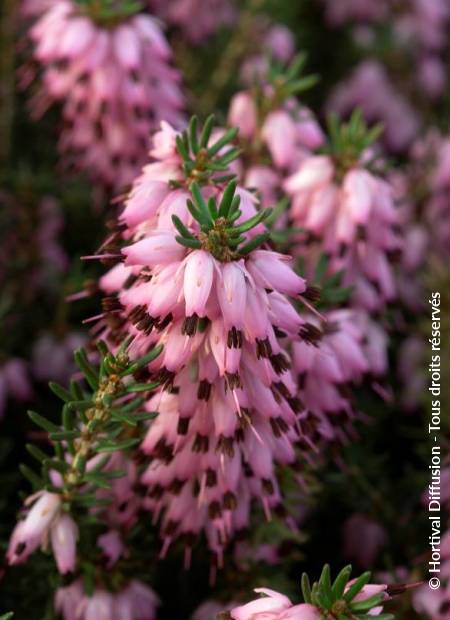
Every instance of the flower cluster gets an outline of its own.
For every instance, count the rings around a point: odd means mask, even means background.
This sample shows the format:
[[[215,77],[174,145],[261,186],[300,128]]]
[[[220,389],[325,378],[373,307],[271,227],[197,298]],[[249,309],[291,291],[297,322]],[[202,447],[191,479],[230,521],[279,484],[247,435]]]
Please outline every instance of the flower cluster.
[[[224,620],[319,620],[324,617],[333,618],[364,618],[372,616],[377,616],[386,620],[393,617],[389,614],[382,613],[384,604],[389,597],[387,584],[369,584],[371,573],[365,573],[358,578],[349,581],[351,566],[343,568],[331,585],[329,565],[325,565],[320,580],[311,586],[306,573],[302,577],[302,591],[305,602],[294,605],[287,596],[273,590],[265,588],[257,588],[255,592],[265,595],[256,600],[219,615],[217,619]]]
[[[149,488],[145,504],[157,517],[162,514],[163,554],[174,539],[183,536],[188,560],[195,537],[205,529],[210,547],[220,563],[223,548],[232,533],[248,526],[250,499],[258,496],[267,515],[282,508],[274,463],[290,464],[296,459],[294,444],[301,440],[297,417],[301,408],[290,366],[290,359],[282,340],[286,338],[312,343],[321,332],[299,316],[287,297],[300,299],[307,289],[304,280],[293,272],[288,258],[262,246],[269,239],[262,223],[270,211],[256,212],[253,195],[231,183],[225,186],[215,171],[217,163],[209,169],[204,160],[219,153],[219,162],[230,159],[226,151],[220,155],[226,136],[209,146],[209,124],[198,138],[195,121],[189,135],[177,136],[167,124],[155,138],[155,155],[164,155],[164,162],[149,164],[132,191],[121,218],[129,227],[123,236],[134,241],[122,250],[126,264],[113,268],[101,285],[112,294],[114,282],[118,294],[109,306],[120,309],[119,331],[133,336],[132,351],[143,355],[155,342],[164,346],[163,355],[148,368],[163,382],[164,389],[150,400],[147,407],[160,413],[141,446],[151,461],[141,480]],[[116,337],[117,315],[103,318],[103,337]],[[193,202],[182,186],[182,176],[209,182],[203,187],[191,182]],[[138,209],[145,195],[147,209]],[[185,161],[173,149],[177,144]],[[165,182],[155,180],[155,174],[165,178]]]
[[[305,55],[299,55],[286,70],[284,65],[274,62],[265,70],[251,90],[239,92],[231,100],[228,118],[230,124],[239,128],[240,136],[246,156],[241,163],[243,183],[258,190],[264,206],[276,204],[281,196],[281,187],[284,177],[315,149],[323,145],[324,136],[320,127],[309,109],[299,104],[295,94],[309,88],[315,80],[314,76],[299,77],[306,60]]]
[[[138,432],[143,422],[154,417],[153,413],[138,411],[141,401],[135,394],[154,389],[158,384],[137,384],[131,376],[158,355],[161,349],[152,349],[146,356],[131,363],[126,352],[126,344],[114,355],[100,342],[97,347],[102,359],[99,367],[93,366],[81,348],[74,356],[90,391],[80,382],[72,382],[68,390],[56,384],[51,384],[52,389],[64,402],[61,426],[34,412],[29,412],[30,418],[47,433],[55,451],[53,457],[34,444],[27,447],[31,455],[41,463],[41,475],[37,474],[24,464],[21,469],[36,490],[25,502],[23,511],[11,537],[7,554],[8,564],[13,565],[25,562],[40,546],[43,550],[51,549],[58,571],[61,575],[82,573],[83,578],[75,579],[70,586],[58,588],[55,599],[55,609],[63,614],[65,620],[103,618],[112,619],[120,608],[121,618],[153,620],[158,599],[150,588],[134,579],[124,585],[122,577],[118,588],[110,574],[120,562],[125,562],[129,554],[125,540],[135,523],[141,506],[136,492],[137,468],[127,451],[141,441]]]
[[[291,215],[296,224],[306,230],[313,239],[321,239],[322,248],[330,257],[330,264],[333,271],[345,270],[344,284],[354,286],[353,301],[354,305],[371,311],[378,310],[395,297],[395,282],[389,256],[401,247],[398,231],[399,220],[390,185],[370,169],[372,155],[368,149],[378,130],[367,132],[359,116],[355,114],[348,125],[339,126],[334,122],[330,122],[331,145],[328,154],[314,155],[303,160],[294,174],[286,180],[284,187],[292,197]]]
[[[123,620],[155,620],[159,600],[154,591],[139,580],[133,580],[119,592],[115,594],[103,589],[96,589],[90,597],[86,594],[81,580],[77,580],[70,585],[58,589],[55,595],[55,609],[57,613],[62,614],[64,620],[112,620],[117,617]]]
[[[149,132],[164,119],[176,125],[182,124],[183,97],[179,88],[180,76],[170,64],[171,51],[158,22],[150,15],[136,12],[135,3],[124,3],[113,9],[107,3],[90,1],[79,4],[73,0],[59,0],[44,10],[37,21],[30,29],[29,36],[34,47],[34,58],[42,72],[41,84],[31,103],[32,114],[38,118],[51,104],[61,102],[63,121],[59,147],[66,166],[87,173],[99,184],[115,190],[126,188],[139,171],[148,150]],[[22,82],[25,86],[35,75],[29,67],[23,67]]]
[[[405,151],[416,137],[420,128],[420,119],[408,99],[403,96],[389,76],[384,66],[376,60],[369,59],[363,61],[355,67],[351,74],[336,86],[327,103],[327,109],[345,117],[349,116],[355,108],[361,108],[368,123],[381,122],[383,125],[383,141],[388,150],[395,153]]]

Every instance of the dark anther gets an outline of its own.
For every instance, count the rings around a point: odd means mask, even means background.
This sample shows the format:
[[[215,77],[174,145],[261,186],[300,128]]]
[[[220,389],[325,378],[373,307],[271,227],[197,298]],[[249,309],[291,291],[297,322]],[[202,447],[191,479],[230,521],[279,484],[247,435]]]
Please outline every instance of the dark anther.
[[[241,331],[236,329],[237,328],[233,327],[228,331],[227,344],[228,348],[242,348],[243,340],[243,336]]]
[[[186,318],[183,323],[181,331],[183,335],[193,336],[196,334],[198,325],[199,318],[197,314],[193,314],[192,316]]]
[[[209,448],[209,439],[207,436],[197,433],[192,446],[192,450],[193,452],[202,453],[207,453]]]
[[[209,504],[208,511],[209,517],[212,519],[220,518],[222,515],[222,510],[220,504],[217,500],[215,500]]]
[[[269,358],[272,353],[272,348],[270,342],[268,338],[267,338],[263,340],[256,339],[257,351],[257,355],[258,359],[263,358]]]
[[[203,400],[208,401],[210,397],[211,394],[212,384],[210,383],[206,380],[203,380],[199,382],[197,393],[197,397],[199,400]]]
[[[227,380],[228,386],[231,390],[242,387],[242,383],[240,377],[238,373],[230,374],[232,373],[225,373],[226,378]]]
[[[177,430],[178,434],[183,436],[187,435],[189,427],[190,422],[190,418],[186,417],[180,417],[178,421]]]
[[[228,457],[233,458],[234,456],[234,437],[228,437],[221,435],[218,440],[217,446],[216,448],[216,452],[220,452],[227,455]]]
[[[224,496],[223,499],[223,504],[226,510],[234,510],[237,506],[237,501],[236,497],[231,491],[227,491]]]
[[[300,327],[299,334],[307,344],[310,344],[316,347],[322,338],[323,332],[315,326],[310,323],[306,323]]]
[[[159,331],[161,331],[171,323],[173,319],[173,317],[172,313],[169,313],[165,318],[156,325],[156,329]]]
[[[208,468],[206,472],[206,486],[210,488],[216,486],[217,482],[217,476],[216,472],[212,469]]]
[[[267,495],[273,495],[275,490],[274,487],[274,486],[271,480],[265,479],[266,480],[262,480],[262,487],[264,491]]]
[[[287,357],[281,353],[277,353],[279,354],[269,356],[270,361],[276,373],[280,374],[284,372],[290,368],[290,363]]]
[[[291,398],[291,394],[289,390],[284,383],[280,381],[281,382],[274,383],[273,386],[283,397],[287,400]]]
[[[302,297],[313,303],[317,303],[320,300],[321,296],[321,288],[318,286],[308,286],[302,295]]]

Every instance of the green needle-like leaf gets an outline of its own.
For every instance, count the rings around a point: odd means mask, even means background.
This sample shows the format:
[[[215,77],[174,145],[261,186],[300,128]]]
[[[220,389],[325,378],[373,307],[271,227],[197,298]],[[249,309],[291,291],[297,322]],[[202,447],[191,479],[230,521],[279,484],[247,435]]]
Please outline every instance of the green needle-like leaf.
[[[234,140],[238,133],[238,128],[232,128],[225,133],[213,146],[208,149],[208,155],[211,157],[215,155],[226,145]]]
[[[52,392],[62,400],[65,402],[69,402],[73,400],[72,396],[69,391],[64,388],[58,384],[54,382],[49,382],[49,386]]]
[[[200,148],[207,148],[208,144],[211,134],[215,124],[215,119],[214,115],[210,115],[205,122],[200,138]]]
[[[192,234],[186,227],[177,215],[173,214],[172,217],[172,221],[175,226],[182,237],[188,238],[191,239],[195,239],[195,238]]]
[[[229,213],[237,186],[237,182],[234,180],[228,184],[223,193],[221,201],[219,207],[219,217],[227,217]]]
[[[196,116],[192,116],[191,120],[189,124],[189,131],[190,145],[192,150],[195,155],[197,155],[199,151],[199,145],[197,139],[198,120]]]
[[[270,237],[270,232],[256,235],[250,241],[239,249],[239,253],[244,256],[247,255],[264,243],[267,242]]]
[[[370,581],[371,574],[368,570],[360,576],[350,587],[344,595],[344,601],[351,602],[355,596],[359,593],[366,584]]]
[[[55,432],[61,429],[56,425],[42,416],[36,412],[29,410],[28,414],[31,420],[37,425],[48,432]]]
[[[340,599],[343,594],[351,573],[352,569],[351,565],[347,565],[340,571],[335,580],[332,586],[332,592],[335,599],[336,600]]]
[[[301,588],[303,596],[305,603],[311,604],[311,587],[309,578],[307,574],[308,573],[303,573],[301,577]]]

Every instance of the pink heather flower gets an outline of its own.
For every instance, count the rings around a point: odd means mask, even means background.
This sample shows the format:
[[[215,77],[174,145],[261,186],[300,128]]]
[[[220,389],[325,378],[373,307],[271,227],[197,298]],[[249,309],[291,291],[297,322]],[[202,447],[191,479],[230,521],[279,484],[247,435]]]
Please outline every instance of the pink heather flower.
[[[108,567],[111,568],[118,560],[118,559],[126,554],[126,549],[119,532],[116,530],[109,530],[108,532],[100,536],[97,541],[97,544],[102,550],[108,560]]]
[[[160,603],[159,598],[151,588],[139,580],[133,579],[129,584],[122,592],[115,595],[114,600],[114,613],[110,619],[121,618],[125,620],[156,620],[156,610]]]
[[[28,373],[28,369],[25,361],[17,358],[13,358],[0,365],[0,418],[6,410],[8,399],[12,399],[20,401],[27,401],[32,398],[33,392]]]
[[[50,531],[51,544],[59,572],[62,574],[73,571],[76,563],[76,543],[78,536],[78,528],[72,518],[67,514],[61,514],[56,520]]]
[[[246,604],[231,610],[230,615],[233,620],[319,620],[320,616],[320,612],[315,606],[308,604],[293,605],[287,597],[275,591],[265,588],[258,588],[254,591],[266,595]]]
[[[348,116],[356,108],[361,108],[367,121],[371,123],[381,122],[384,128],[383,139],[386,146],[391,151],[397,152],[406,150],[418,133],[420,124],[416,113],[409,103],[397,90],[390,80],[384,67],[375,60],[367,60],[358,65],[349,77],[337,86],[327,104],[327,110],[335,112],[342,117]]]
[[[318,123],[309,109],[298,104],[292,97],[261,119],[256,106],[256,100],[250,91],[243,91],[232,97],[228,117],[230,125],[238,127],[244,143],[258,144],[264,149],[259,159],[263,161],[267,158],[266,149],[271,157],[268,164],[253,163],[246,168],[242,166],[237,170],[246,187],[255,189],[263,207],[274,207],[283,196],[282,184],[286,175],[293,171],[312,151],[324,144],[324,135]],[[275,224],[280,227],[288,224],[281,216]],[[267,93],[270,97],[270,87]]]
[[[265,38],[265,48],[270,50],[274,58],[285,63],[291,60],[295,54],[296,49],[294,37],[289,28],[281,24],[272,24],[269,29]]]
[[[78,579],[69,586],[59,588],[56,592],[54,604],[56,612],[62,615],[63,620],[156,620],[156,610],[159,604],[159,599],[152,589],[138,580],[131,580],[127,586],[117,593],[109,592],[103,589],[96,589],[91,597],[85,593],[82,580]]]
[[[80,616],[78,612],[80,608],[84,595],[83,581],[80,578],[68,586],[58,588],[55,593],[54,602],[55,611],[60,614],[64,620],[79,620]]]
[[[61,497],[57,494],[42,491],[27,499],[24,505],[29,505],[34,502],[23,520],[19,521],[12,534],[7,554],[7,559],[10,565],[22,563],[40,546],[46,548],[50,542],[58,569],[63,574],[74,570],[76,561],[76,541],[78,537],[78,528],[71,517],[61,511]]]
[[[314,149],[322,145],[324,141],[324,135],[313,115],[306,107],[300,106],[294,98],[288,99],[279,109],[275,109],[266,116],[261,127],[257,127],[257,111],[255,102],[250,92],[244,91],[235,95],[231,101],[228,118],[230,125],[238,127],[243,138],[255,139],[258,131],[259,136],[267,146],[276,168],[285,169],[291,169]]]
[[[387,535],[385,530],[380,524],[363,514],[355,513],[344,523],[343,530],[343,551],[346,558],[357,563],[360,568],[367,569],[373,565],[379,553],[380,549],[386,545],[387,539]],[[359,544],[361,540],[364,540],[364,545]]]
[[[75,370],[73,358],[73,351],[84,345],[87,339],[80,333],[72,332],[67,334],[61,339],[59,339],[51,333],[45,333],[36,340],[33,346],[31,365],[33,376],[40,381],[55,381],[61,384],[67,385]]]
[[[114,27],[108,28],[92,20],[88,12],[84,14],[74,0],[58,0],[49,7],[30,30],[30,38],[34,45],[34,58],[42,69],[42,85],[39,93],[32,103],[34,115],[39,117],[52,103],[61,102],[64,122],[59,144],[66,166],[86,172],[95,180],[105,186],[116,190],[127,186],[137,173],[146,157],[149,132],[165,119],[176,125],[182,124],[183,98],[179,88],[180,76],[170,65],[171,51],[157,21],[149,15],[140,14],[129,17]]]
[[[250,86],[254,83],[255,79],[263,78],[267,72],[267,57],[269,56],[281,62],[286,63],[292,59],[295,53],[296,49],[295,39],[293,34],[286,26],[279,24],[275,24],[269,20],[258,16],[253,23],[252,37],[256,44],[259,48],[259,52],[247,58],[244,62],[240,72],[241,78],[243,83]]]
[[[348,395],[349,387],[360,381],[369,368],[363,344],[365,333],[356,322],[356,314],[350,310],[337,310],[324,315],[326,320],[323,326],[323,335],[319,347],[306,346],[304,342],[294,342],[292,352],[293,366],[299,378],[299,396],[307,412],[307,417],[314,425],[319,436],[328,441],[341,441],[346,439],[347,432],[351,430],[351,422],[355,416],[353,404]],[[317,318],[307,318],[313,325],[317,323]]]
[[[437,99],[442,96],[443,93],[447,84],[447,77],[445,64],[440,58],[432,55],[422,57],[418,68],[419,72],[418,79],[420,84],[428,96],[432,99]]]
[[[251,498],[259,499],[268,518],[272,510],[282,510],[274,463],[291,464],[295,459],[294,443],[299,440],[297,420],[300,405],[296,397],[296,386],[282,338],[297,340],[309,337],[308,324],[297,314],[287,297],[299,298],[306,289],[305,281],[293,272],[290,258],[264,248],[255,250],[244,257],[221,262],[207,248],[190,250],[177,243],[171,217],[174,212],[195,235],[200,232],[188,210],[180,162],[170,147],[164,147],[159,159],[147,166],[131,191],[121,218],[126,227],[123,236],[127,244],[123,251],[126,267],[132,270],[133,278],[125,280],[123,271],[107,280],[108,294],[114,296],[121,310],[112,320],[107,312],[99,327],[104,338],[119,339],[119,335],[133,335],[132,355],[140,355],[156,344],[164,344],[164,349],[148,370],[160,378],[164,387],[146,403],[146,409],[160,413],[150,426],[141,448],[151,460],[140,481],[149,489],[143,505],[160,520],[164,554],[174,539],[181,537],[186,545],[186,563],[196,536],[204,531],[220,566],[223,548],[232,534],[248,525]],[[254,195],[238,187],[244,219],[256,213]],[[157,144],[171,145],[171,129],[164,125]],[[221,196],[223,185],[203,187],[204,196]],[[138,205],[144,197],[151,206],[140,218]],[[169,180],[177,179],[181,187],[174,189]]]
[[[233,8],[231,0],[171,0],[171,3],[164,0],[150,0],[150,5],[155,11],[160,16],[169,23],[178,27],[188,39],[197,44],[212,35],[223,25],[230,25],[234,20],[235,12]]]
[[[326,155],[317,155],[305,159],[294,174],[286,180],[284,187],[292,199],[291,216],[296,226],[302,227],[322,242],[321,248],[330,255],[330,272],[345,271],[343,286],[354,286],[353,304],[371,311],[379,309],[396,296],[394,273],[390,263],[390,255],[401,247],[400,237],[397,231],[399,216],[393,201],[392,189],[389,184],[379,177],[365,170],[362,163],[358,163],[346,172],[341,180],[336,180],[336,169],[332,159]]]

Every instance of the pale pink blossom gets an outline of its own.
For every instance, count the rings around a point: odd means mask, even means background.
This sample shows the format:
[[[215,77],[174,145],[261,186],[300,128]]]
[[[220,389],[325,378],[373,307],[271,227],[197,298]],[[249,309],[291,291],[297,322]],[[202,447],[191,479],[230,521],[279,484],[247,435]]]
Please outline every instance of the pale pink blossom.
[[[401,239],[398,231],[400,223],[399,213],[394,203],[392,188],[386,181],[365,169],[363,161],[357,162],[338,179],[335,164],[330,156],[320,155],[307,158],[300,164],[296,172],[285,180],[284,187],[292,198],[291,215],[296,225],[306,230],[321,242],[321,249],[330,255],[329,268],[331,272],[344,271],[343,286],[354,286],[353,304],[371,311],[376,310],[395,298],[396,288],[391,256],[401,248]]]
[[[344,523],[343,530],[343,550],[346,558],[352,561],[356,561],[359,566],[364,569],[369,569],[374,563],[381,549],[386,545],[387,539],[387,534],[384,528],[380,524],[369,517],[361,513],[355,513]],[[361,540],[364,540],[364,545],[359,544]]]
[[[285,596],[275,591],[265,588],[258,588],[254,592],[265,595],[251,602],[231,610],[230,615],[233,620],[319,620],[320,616],[319,609],[309,604],[292,605],[291,601]]]
[[[74,570],[76,562],[76,543],[78,536],[78,528],[71,516],[62,511],[62,500],[60,495],[43,491],[31,497],[25,502],[26,506],[31,505],[24,519],[18,522],[11,536],[7,556],[9,564],[14,565],[24,562],[38,547],[47,548],[51,542],[52,549],[59,572],[63,574]]]
[[[63,127],[59,141],[59,147],[66,167],[85,172],[100,184],[116,190],[126,187],[138,172],[145,159],[149,145],[149,134],[163,119],[175,125],[182,124],[183,97],[179,88],[180,76],[170,64],[171,52],[158,21],[151,16],[143,13],[124,18],[110,28],[95,22],[88,15],[80,15],[76,3],[71,0],[58,0],[44,10],[30,30],[30,38],[34,48],[34,58],[42,70],[41,89],[32,102],[33,116],[38,117],[53,103],[62,103]]]

